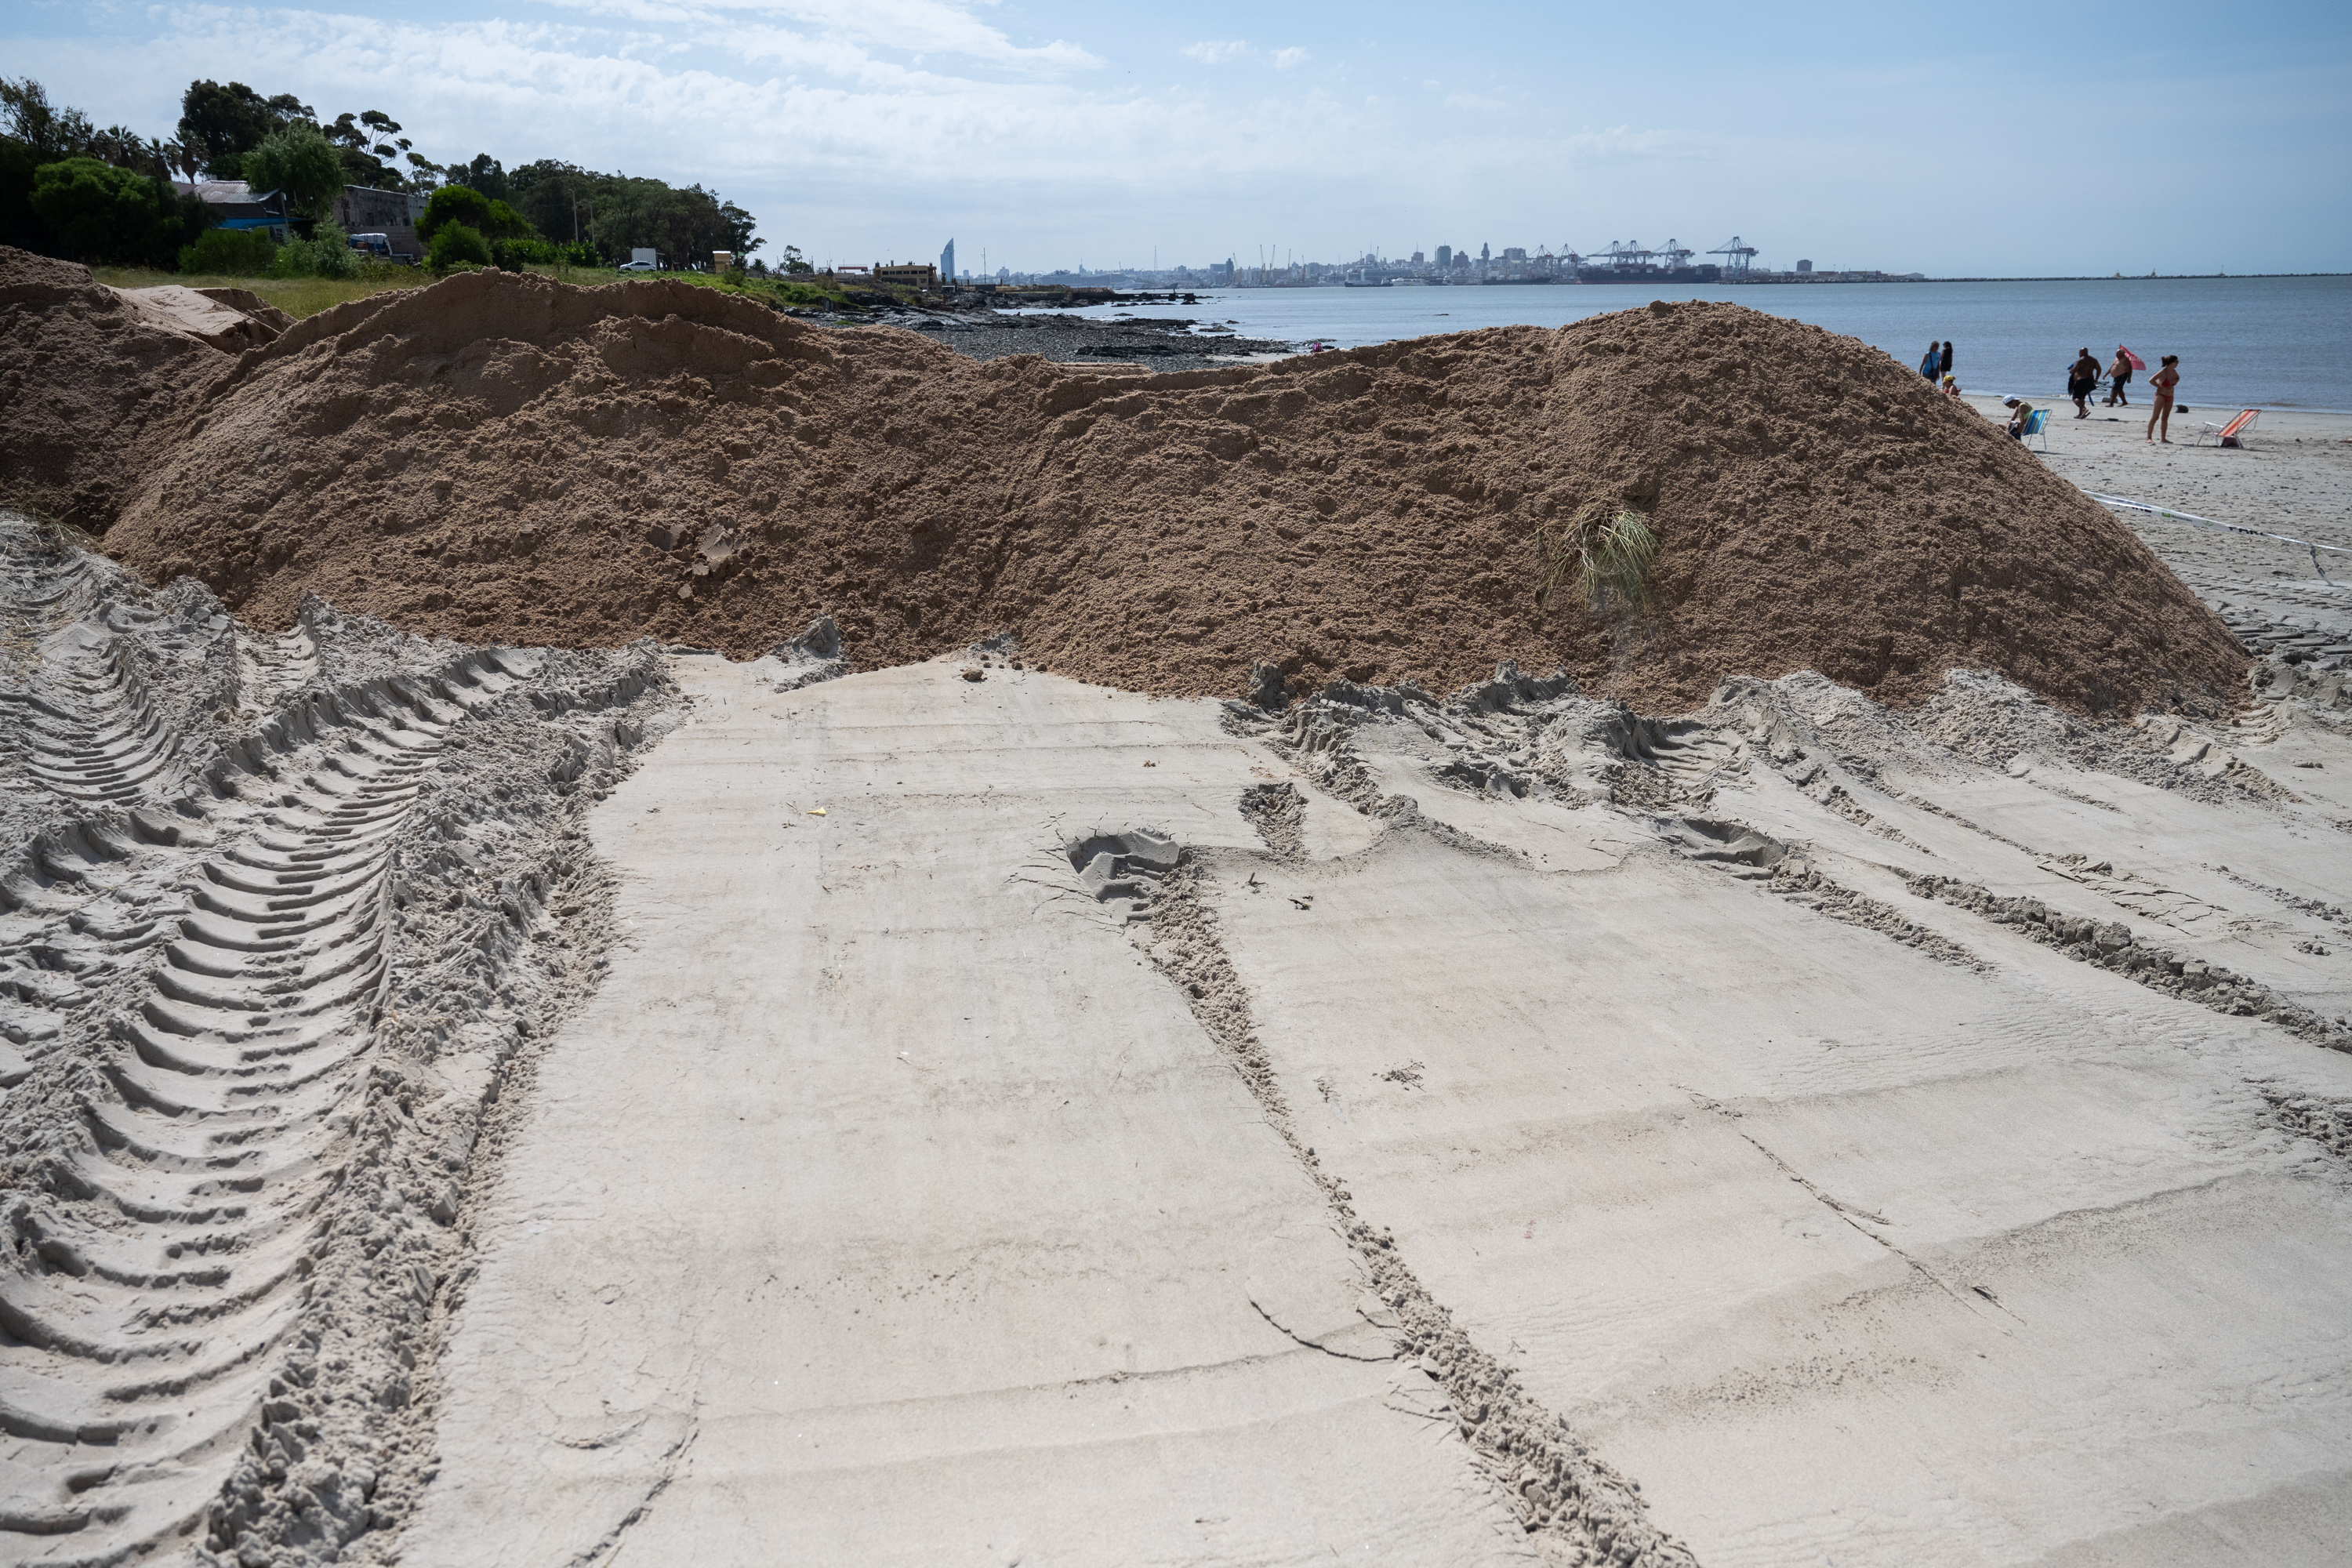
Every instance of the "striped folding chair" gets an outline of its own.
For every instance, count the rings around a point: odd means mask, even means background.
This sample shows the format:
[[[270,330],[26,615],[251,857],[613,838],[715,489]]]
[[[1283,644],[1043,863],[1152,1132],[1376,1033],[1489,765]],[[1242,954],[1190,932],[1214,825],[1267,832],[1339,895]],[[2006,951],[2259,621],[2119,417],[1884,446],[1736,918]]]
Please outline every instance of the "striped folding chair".
[[[2207,423],[2203,425],[2197,444],[2202,445],[2208,436],[2216,437],[2221,447],[2243,448],[2247,444],[2247,436],[2258,419],[2260,411],[2256,409],[2246,409],[2224,425]]]

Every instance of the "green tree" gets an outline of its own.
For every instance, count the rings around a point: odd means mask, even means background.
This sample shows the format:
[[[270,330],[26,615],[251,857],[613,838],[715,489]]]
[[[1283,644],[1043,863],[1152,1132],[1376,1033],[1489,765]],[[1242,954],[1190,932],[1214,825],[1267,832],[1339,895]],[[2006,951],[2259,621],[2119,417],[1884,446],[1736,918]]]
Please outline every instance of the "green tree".
[[[719,218],[724,228],[725,247],[740,257],[746,256],[763,246],[766,241],[753,237],[757,222],[749,212],[731,202],[720,202],[714,192],[707,197],[714,205]],[[691,188],[699,195],[699,184]]]
[[[77,109],[52,106],[41,83],[28,77],[19,79],[0,79],[0,111],[6,115],[8,138],[24,144],[43,163],[98,154],[100,134],[87,114]]]
[[[463,224],[480,233],[488,226],[490,201],[478,192],[465,185],[443,185],[432,195],[416,224],[419,236],[429,241],[440,228],[452,224]]]
[[[404,139],[395,139],[402,127],[379,110],[371,110],[356,114],[347,111],[321,130],[344,167],[345,184],[391,190],[406,189],[407,180],[388,160],[394,159],[411,144]]]
[[[0,244],[45,254],[55,246],[47,226],[32,208],[31,198],[41,156],[22,142],[0,136]]]
[[[31,201],[33,210],[70,255],[79,259],[106,262],[131,262],[151,258],[176,215],[159,199],[156,181],[131,171],[112,167],[94,158],[82,157],[43,165],[37,170]]]
[[[350,247],[348,233],[331,222],[317,223],[310,237],[296,240],[278,247],[268,267],[269,275],[278,278],[314,277],[329,279],[347,279],[359,274],[362,268],[362,258]]]
[[[169,170],[194,183],[203,168],[203,153],[201,149],[177,136],[171,142],[161,145],[160,151]]]
[[[315,111],[289,93],[265,99],[245,83],[192,82],[183,98],[183,113],[177,128],[179,139],[202,149],[205,167],[215,179],[243,179],[243,159],[275,132],[292,123],[315,121]]]
[[[316,218],[328,212],[345,184],[343,166],[334,149],[314,124],[291,124],[273,132],[244,158],[243,177],[257,194],[276,191],[285,194],[291,215]]]
[[[461,265],[486,267],[492,265],[493,258],[488,243],[480,232],[463,223],[448,222],[440,226],[428,246],[428,266],[436,274],[445,275]]]
[[[461,184],[447,184],[434,193],[416,226],[421,237],[430,240],[440,228],[451,224],[462,224],[484,238],[520,239],[533,237],[536,232],[531,224],[506,202],[488,198],[476,189]]]
[[[185,275],[257,276],[268,273],[280,247],[266,230],[217,227],[205,230],[178,252],[178,270]]]
[[[127,127],[115,124],[95,133],[89,153],[110,164],[154,177],[168,179],[170,171],[163,142],[152,142]]]
[[[508,172],[508,199],[520,214],[543,234],[575,242],[590,243],[593,237],[593,192],[602,175],[557,160],[540,160]]]
[[[451,165],[449,172],[450,180],[477,191],[494,201],[505,201],[511,195],[510,180],[499,162],[487,153],[479,153],[468,164],[462,166]]]
[[[812,276],[815,270],[796,246],[787,245],[782,252],[782,271],[788,276]]]
[[[95,131],[88,116],[77,110],[52,106],[41,83],[28,77],[21,79],[0,79],[0,115],[5,115],[6,132],[0,135],[0,243],[45,253],[57,249],[59,244],[32,206],[37,172],[41,165],[89,153]]]
[[[602,174],[554,160],[543,160],[516,167],[508,174],[511,203],[520,213],[545,234],[577,238],[609,258],[643,246],[681,258],[726,248],[746,258],[765,243],[753,236],[757,221],[745,210],[697,185],[681,189],[655,179]]]
[[[173,250],[209,224],[210,213],[202,203],[177,195],[165,179],[171,165],[170,149],[120,125],[99,129],[82,110],[53,105],[40,83],[29,78],[0,80],[0,243],[38,251],[95,256],[89,240],[100,208],[141,205],[136,195],[110,195],[99,202],[95,187],[49,198],[56,210],[72,212],[77,237],[70,244],[35,210],[33,200],[43,167],[78,159],[91,159],[146,180],[152,195],[156,226],[131,246],[140,258],[168,266]],[[52,186],[73,184],[71,180],[53,175]]]

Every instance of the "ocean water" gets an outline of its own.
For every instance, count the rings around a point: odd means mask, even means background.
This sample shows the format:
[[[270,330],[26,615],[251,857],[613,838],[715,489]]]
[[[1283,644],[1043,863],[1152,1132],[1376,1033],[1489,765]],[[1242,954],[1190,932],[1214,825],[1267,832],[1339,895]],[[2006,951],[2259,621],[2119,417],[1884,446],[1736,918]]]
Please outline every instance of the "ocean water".
[[[1582,317],[1645,304],[1650,299],[1721,299],[1855,337],[1915,367],[1930,338],[1955,342],[1955,372],[1964,391],[2058,399],[2077,349],[2086,346],[2106,364],[2120,342],[2140,353],[2153,373],[2164,353],[2181,355],[2180,402],[2192,408],[2239,407],[2352,411],[2352,277],[2331,277],[1722,286],[1539,285],[1234,289],[1203,295],[1198,307],[1101,307],[1079,314],[1196,315],[1249,335],[1343,347],[1508,324],[1556,327]],[[2130,388],[2135,405],[2147,405],[2145,373]]]

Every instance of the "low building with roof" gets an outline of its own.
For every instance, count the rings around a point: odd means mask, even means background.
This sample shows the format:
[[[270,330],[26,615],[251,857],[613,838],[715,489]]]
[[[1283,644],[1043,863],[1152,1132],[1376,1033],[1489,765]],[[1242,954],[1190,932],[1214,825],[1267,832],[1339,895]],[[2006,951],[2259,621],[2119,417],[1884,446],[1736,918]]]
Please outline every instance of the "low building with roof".
[[[424,194],[346,185],[336,197],[331,213],[331,221],[349,235],[382,234],[389,252],[395,258],[415,260],[422,258],[425,248],[415,228],[428,198]],[[307,228],[307,222],[294,217],[282,191],[256,192],[244,181],[210,180],[194,182],[175,181],[173,187],[183,195],[194,195],[213,207],[215,226],[238,229],[266,229],[283,243]]]
[[[195,182],[173,181],[173,188],[183,195],[194,195],[213,207],[215,226],[237,229],[268,229],[281,242],[291,237],[293,222],[284,193],[277,191],[257,193],[244,181],[206,180]]]
[[[429,198],[425,194],[347,185],[336,199],[331,215],[334,223],[351,235],[379,234],[384,235],[391,254],[394,258],[415,259],[422,258],[425,247],[415,227]]]

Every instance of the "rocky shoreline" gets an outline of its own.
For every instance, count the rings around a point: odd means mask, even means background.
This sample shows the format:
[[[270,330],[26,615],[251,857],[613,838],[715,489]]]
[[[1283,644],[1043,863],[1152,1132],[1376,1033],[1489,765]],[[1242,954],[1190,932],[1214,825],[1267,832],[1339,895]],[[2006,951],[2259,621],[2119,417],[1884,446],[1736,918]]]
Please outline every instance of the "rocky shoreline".
[[[1057,363],[1108,365],[1132,364],[1156,373],[1197,369],[1298,352],[1300,345],[1287,341],[1246,337],[1234,332],[1227,323],[1190,317],[1124,317],[1108,321],[1069,314],[985,310],[966,312],[907,309],[876,311],[857,316],[809,311],[803,318],[841,327],[885,323],[924,332],[966,357],[982,361],[1034,353]]]

